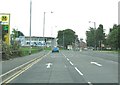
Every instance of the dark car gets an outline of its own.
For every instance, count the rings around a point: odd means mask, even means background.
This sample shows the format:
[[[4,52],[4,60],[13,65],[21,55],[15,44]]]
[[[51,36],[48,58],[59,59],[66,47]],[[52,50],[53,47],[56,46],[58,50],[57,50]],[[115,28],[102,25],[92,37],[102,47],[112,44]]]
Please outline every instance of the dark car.
[[[59,48],[58,47],[54,47],[52,50],[52,52],[59,52]]]

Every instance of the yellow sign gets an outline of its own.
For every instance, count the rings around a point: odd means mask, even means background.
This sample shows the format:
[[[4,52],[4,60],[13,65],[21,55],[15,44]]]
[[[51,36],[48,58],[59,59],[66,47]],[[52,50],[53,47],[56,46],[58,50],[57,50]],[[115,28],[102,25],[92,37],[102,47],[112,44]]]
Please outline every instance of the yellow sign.
[[[4,36],[5,40],[5,43],[9,44],[9,40],[10,42],[9,38],[9,34],[8,33]]]
[[[2,24],[7,25],[11,24],[10,23],[10,21],[9,17],[10,19],[10,14],[0,13],[0,22],[2,22]]]
[[[2,16],[2,21],[7,21],[8,17],[6,16]]]
[[[2,37],[3,35],[4,37],[3,41],[7,44],[10,45],[10,14],[6,13],[0,13],[0,23],[2,27],[2,31],[3,29],[5,33],[2,33]]]

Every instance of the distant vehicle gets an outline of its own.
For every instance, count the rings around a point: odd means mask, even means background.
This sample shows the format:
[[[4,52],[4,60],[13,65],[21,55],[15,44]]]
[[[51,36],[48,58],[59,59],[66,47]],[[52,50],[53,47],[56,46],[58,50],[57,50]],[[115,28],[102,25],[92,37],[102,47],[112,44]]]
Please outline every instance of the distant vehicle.
[[[54,47],[52,50],[52,54],[54,52],[59,52],[59,48],[58,47]]]
[[[67,48],[68,50],[72,50],[72,45],[68,45]]]

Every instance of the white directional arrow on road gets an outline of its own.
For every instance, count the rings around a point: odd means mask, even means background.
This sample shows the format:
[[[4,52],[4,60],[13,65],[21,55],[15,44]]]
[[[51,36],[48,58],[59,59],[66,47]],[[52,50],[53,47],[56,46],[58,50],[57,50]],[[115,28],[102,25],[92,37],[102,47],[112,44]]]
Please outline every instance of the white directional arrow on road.
[[[102,66],[102,65],[96,62],[91,62],[91,64],[94,64],[98,66]]]
[[[49,68],[51,68],[49,67],[53,64],[52,63],[48,63],[46,64],[48,69]]]

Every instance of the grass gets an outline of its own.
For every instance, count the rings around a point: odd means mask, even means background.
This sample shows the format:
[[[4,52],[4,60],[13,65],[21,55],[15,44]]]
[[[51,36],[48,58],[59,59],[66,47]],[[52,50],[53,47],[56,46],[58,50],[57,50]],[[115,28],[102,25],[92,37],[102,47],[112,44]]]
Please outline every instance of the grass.
[[[120,50],[116,51],[116,50],[111,51],[101,50],[103,51],[99,50],[98,52],[102,52],[111,53],[118,53],[119,52],[120,54]]]
[[[43,49],[48,50],[52,50],[52,48],[50,47],[46,47]]]
[[[25,56],[29,55],[30,47],[22,47],[20,48],[21,54],[21,56]],[[33,54],[41,51],[43,49],[39,47],[31,47],[31,54]]]

